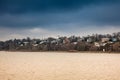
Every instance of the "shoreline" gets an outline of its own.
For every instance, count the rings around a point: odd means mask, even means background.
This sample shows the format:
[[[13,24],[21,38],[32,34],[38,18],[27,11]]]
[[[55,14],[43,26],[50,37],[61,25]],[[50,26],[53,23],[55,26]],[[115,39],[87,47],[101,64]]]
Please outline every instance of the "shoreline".
[[[120,52],[109,52],[105,51],[107,52],[99,51],[0,51],[1,52],[37,52],[35,53],[42,52],[48,52],[53,53],[51,52],[56,53],[56,52],[59,53],[93,53],[97,54],[95,53],[106,54],[120,54]]]

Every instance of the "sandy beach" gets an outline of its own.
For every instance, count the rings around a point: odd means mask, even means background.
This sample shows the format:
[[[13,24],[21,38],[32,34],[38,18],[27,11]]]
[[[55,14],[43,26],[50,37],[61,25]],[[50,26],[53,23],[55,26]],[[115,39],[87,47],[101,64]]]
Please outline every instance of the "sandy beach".
[[[107,54],[101,53],[75,53],[59,52],[61,53],[53,52],[7,52],[1,51],[0,54],[0,80],[120,80],[120,54],[111,54],[105,53]]]

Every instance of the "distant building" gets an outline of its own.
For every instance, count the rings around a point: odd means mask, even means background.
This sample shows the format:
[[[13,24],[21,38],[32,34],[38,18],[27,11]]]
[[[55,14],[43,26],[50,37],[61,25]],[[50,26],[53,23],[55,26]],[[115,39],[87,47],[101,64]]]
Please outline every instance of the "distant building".
[[[75,45],[79,42],[73,42],[74,46]]]
[[[67,38],[66,37],[63,41],[64,44],[66,44],[70,43],[70,40]]]
[[[92,38],[88,38],[87,41],[89,43],[93,42]]]
[[[39,45],[37,44],[32,44],[33,47],[34,45],[34,47]]]
[[[52,42],[51,40],[51,44],[57,44],[57,40],[53,40]]]
[[[104,43],[94,42],[94,45],[97,47],[104,46],[108,43]]]
[[[102,37],[101,42],[105,43],[103,42],[107,42],[111,39],[107,38],[103,38]]]
[[[44,44],[48,42],[46,40],[42,40],[39,44]]]
[[[117,41],[117,38],[112,38],[112,41],[115,42]]]
[[[104,46],[108,43],[100,43],[100,46]]]
[[[23,42],[25,46],[29,44],[29,42],[25,41],[27,42]]]
[[[82,42],[84,40],[82,38],[78,38],[77,41],[78,42]]]
[[[94,42],[94,44],[96,47],[100,47],[100,44],[98,42]]]
[[[25,45],[21,44],[20,44],[21,47]]]

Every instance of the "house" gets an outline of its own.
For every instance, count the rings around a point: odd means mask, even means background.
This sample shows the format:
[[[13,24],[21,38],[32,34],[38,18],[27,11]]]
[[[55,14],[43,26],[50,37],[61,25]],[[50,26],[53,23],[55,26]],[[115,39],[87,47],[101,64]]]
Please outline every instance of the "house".
[[[37,44],[32,44],[32,46],[36,47],[37,46],[39,45]]]
[[[94,42],[94,45],[97,47],[104,46],[108,43],[104,43]]]
[[[31,50],[35,51],[39,49],[39,48],[38,44],[32,44],[32,49]]]
[[[100,47],[101,46],[100,43],[96,42],[94,42],[94,44],[96,47]]]
[[[92,38],[88,38],[87,41],[89,43],[93,42]]]
[[[20,45],[21,47],[25,45],[21,43]]]
[[[66,37],[63,41],[64,44],[66,44],[70,43],[70,40],[67,38]]]
[[[84,40],[82,38],[78,38],[77,41],[78,42],[82,42]]]
[[[48,42],[46,40],[42,40],[39,44],[44,44]]]
[[[27,42],[23,42],[23,43],[25,46],[29,44],[29,42],[25,41]]]
[[[51,44],[57,44],[57,40],[53,40],[52,39]]]
[[[117,40],[117,38],[112,38],[112,42],[116,42]]]
[[[32,43],[35,44],[38,42],[34,40],[33,39]]]
[[[77,41],[77,37],[73,36],[72,36],[68,38],[70,41],[71,42],[76,42]]]
[[[75,45],[79,42],[71,42]]]
[[[104,46],[108,43],[100,43],[100,46]]]
[[[107,42],[111,39],[107,38],[101,38],[101,42],[104,42],[102,43]]]

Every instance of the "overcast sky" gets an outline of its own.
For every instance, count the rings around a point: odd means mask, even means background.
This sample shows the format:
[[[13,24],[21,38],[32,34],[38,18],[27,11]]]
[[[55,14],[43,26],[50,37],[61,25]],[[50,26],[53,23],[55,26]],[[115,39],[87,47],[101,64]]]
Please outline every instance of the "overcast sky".
[[[23,38],[27,37],[36,38],[43,38],[51,36],[52,37],[57,37],[58,35],[62,36],[66,36],[75,35],[80,36],[89,35],[93,33],[104,34],[116,32],[120,32],[120,0],[0,0],[0,40],[5,40],[17,38]]]

